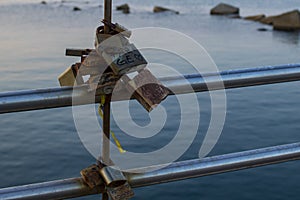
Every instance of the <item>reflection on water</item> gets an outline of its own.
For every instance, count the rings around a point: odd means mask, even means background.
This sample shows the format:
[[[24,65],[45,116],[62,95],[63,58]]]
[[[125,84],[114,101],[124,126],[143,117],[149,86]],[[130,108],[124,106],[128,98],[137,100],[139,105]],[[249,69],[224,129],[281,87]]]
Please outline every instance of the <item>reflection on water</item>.
[[[273,31],[272,35],[274,39],[284,43],[295,45],[298,45],[299,43],[299,38],[300,32],[298,31],[290,31],[292,32],[281,31],[273,30]]]

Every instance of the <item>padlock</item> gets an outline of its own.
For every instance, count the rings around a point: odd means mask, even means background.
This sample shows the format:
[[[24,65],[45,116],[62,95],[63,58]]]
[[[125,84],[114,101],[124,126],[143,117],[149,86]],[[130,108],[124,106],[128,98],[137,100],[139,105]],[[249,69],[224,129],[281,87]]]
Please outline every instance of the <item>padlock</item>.
[[[117,31],[125,32],[128,31],[126,28],[110,23],[111,26],[114,26],[110,28],[112,29],[111,34],[104,34],[103,26],[98,27],[96,34],[95,47],[98,53],[102,55],[105,60],[115,74],[120,76],[124,74],[140,70],[146,67],[147,62],[143,56],[140,52],[135,46],[134,44],[130,44],[129,40],[122,34]],[[109,22],[104,21],[103,22],[107,23]],[[131,36],[128,33],[127,36]]]
[[[81,64],[79,63],[75,63],[77,64],[74,64],[70,67],[65,70],[58,78],[59,82],[61,86],[75,86],[83,84],[84,82],[83,78],[80,76],[78,76],[78,71],[80,67]]]
[[[94,75],[103,74],[107,67],[107,64],[102,55],[99,54],[95,51],[97,50],[92,50],[89,54],[85,56],[84,60],[82,62],[79,70],[79,74],[83,76],[86,75]]]
[[[169,93],[169,90],[161,84],[162,83],[158,80],[156,78],[149,70],[145,69],[141,71],[140,71],[138,75],[137,75],[131,80],[127,77],[123,76],[122,79],[130,93],[133,93],[133,95],[144,108],[149,112],[151,111],[167,97]]]
[[[104,33],[104,26],[99,26],[96,31],[95,46],[96,50],[100,44],[108,39],[113,36],[115,36],[107,42],[106,43],[104,46],[109,47],[114,47],[119,48],[123,46],[125,46],[129,44],[129,42],[126,38],[117,36],[125,36],[129,37],[131,35],[131,31],[130,31],[124,27],[123,27],[118,24],[114,24],[106,21],[107,20],[103,20],[101,21],[110,27],[110,29],[109,33]],[[122,33],[124,34],[119,34]]]
[[[104,33],[104,26],[99,26],[96,30],[95,45],[96,49],[98,45],[104,41],[109,38],[114,34],[116,34],[118,33],[114,31],[110,33]]]
[[[111,187],[117,187],[124,184],[127,180],[123,174],[120,170],[115,167],[117,166],[107,166],[105,167],[104,167],[99,171],[103,179],[106,186]]]
[[[95,47],[96,47],[104,41],[112,36],[112,35],[102,33],[98,33],[96,34],[95,43]]]
[[[130,186],[128,182],[126,182],[126,183],[117,187],[107,187],[107,192],[112,200],[127,200],[133,197],[134,195],[134,193]]]
[[[111,29],[123,35],[128,38],[131,36],[131,31],[126,28],[123,26],[117,23],[114,23],[116,24],[106,21],[108,20],[103,19],[102,22],[106,25],[110,27],[110,29]]]
[[[122,35],[120,34],[111,35],[109,34],[105,34],[101,31],[96,33],[96,40],[95,47],[97,51],[97,48],[101,52],[106,49],[122,49],[122,47],[126,46],[129,44],[129,40]],[[99,54],[99,51],[98,52]]]
[[[109,195],[112,200],[125,200],[129,199],[134,196],[134,193],[129,184],[126,178],[120,170],[115,167],[117,166],[106,166],[102,168],[99,172],[106,186],[107,191]]]
[[[103,57],[116,75],[121,75],[137,71],[139,71],[145,68],[147,64],[147,62],[143,56],[140,52],[135,46],[134,44],[129,44],[121,46],[108,46],[104,45],[100,45],[98,49],[102,52]],[[123,36],[115,36],[112,38],[116,38],[120,37],[123,38]],[[110,38],[109,41],[111,40]]]
[[[102,180],[101,176],[99,172],[99,167],[96,165],[94,164],[80,171],[80,173],[84,181],[89,187],[93,189],[95,187],[103,183]]]
[[[89,80],[87,82],[89,85],[89,91],[96,91],[96,95],[111,94],[113,91],[116,83],[119,79],[119,77],[114,75],[114,73],[110,72],[106,72],[102,74],[90,76]]]

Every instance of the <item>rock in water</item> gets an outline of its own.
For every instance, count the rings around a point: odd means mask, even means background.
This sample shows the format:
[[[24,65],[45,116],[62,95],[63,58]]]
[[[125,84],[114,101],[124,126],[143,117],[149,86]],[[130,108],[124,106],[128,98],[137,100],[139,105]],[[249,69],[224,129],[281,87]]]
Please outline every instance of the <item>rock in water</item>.
[[[264,14],[259,14],[261,15],[257,15],[244,17],[245,20],[256,21],[260,21],[266,17]]]
[[[290,31],[299,30],[300,28],[300,14],[299,10],[295,10],[285,13],[282,14],[276,17],[273,22],[273,29],[277,30],[281,30]]]
[[[155,13],[166,12],[167,11],[172,12],[176,14],[179,14],[179,12],[174,10],[162,7],[158,6],[156,6],[153,8],[153,12]]]
[[[259,31],[264,32],[269,30],[266,28],[258,28],[257,31]]]
[[[264,24],[272,25],[273,23],[273,22],[277,16],[269,16],[267,17],[266,17],[260,20],[259,21]]]
[[[300,14],[299,10],[292,10],[294,11],[287,12],[280,15],[266,17],[259,21],[265,24],[273,25],[273,29],[277,30],[292,31],[296,30],[300,30]]]
[[[233,6],[228,4],[222,3],[219,4],[213,8],[211,9],[210,14],[213,15],[224,15],[237,14],[238,16],[239,12],[239,8]]]
[[[128,4],[124,4],[119,6],[118,7],[117,5],[116,10],[120,10],[121,11],[125,14],[129,14],[130,12],[130,8]]]
[[[73,11],[81,11],[81,8],[75,6],[73,9]]]
[[[45,1],[41,1],[41,5],[42,4],[46,5],[48,3]]]

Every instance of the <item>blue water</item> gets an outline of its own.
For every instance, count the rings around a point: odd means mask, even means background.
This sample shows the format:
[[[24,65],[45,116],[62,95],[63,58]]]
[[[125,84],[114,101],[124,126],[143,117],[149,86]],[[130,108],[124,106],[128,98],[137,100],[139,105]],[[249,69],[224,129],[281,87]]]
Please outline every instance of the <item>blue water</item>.
[[[92,48],[95,30],[103,13],[98,7],[97,1],[86,4],[75,1],[62,5],[56,1],[43,6],[37,1],[12,3],[4,0],[0,10],[0,73],[0,92],[7,91],[58,86],[57,77],[63,70],[78,59],[64,56],[65,47]],[[291,63],[299,63],[300,48],[299,33],[289,33],[272,31],[270,27],[258,23],[209,15],[209,9],[219,1],[198,1],[194,0],[182,1],[153,1],[123,0],[114,2],[115,5],[127,2],[132,6],[132,13],[128,16],[114,10],[113,16],[114,20],[130,28],[149,26],[156,26],[175,29],[188,35],[203,45],[221,70],[234,68]],[[94,159],[81,144],[74,125],[71,108],[59,108],[57,109],[25,112],[0,115],[0,160],[0,188],[5,187],[78,176],[80,170],[93,163]],[[299,82],[227,90],[227,115],[225,125],[220,139],[210,155],[216,155],[294,142],[299,142],[300,118],[300,103]],[[287,163],[176,182],[135,189],[135,199],[237,199],[298,199],[300,189],[298,185],[300,177],[298,173],[300,163],[296,161]],[[261,13],[276,14],[293,9],[300,9],[300,2],[295,0],[283,1],[228,1],[241,8],[241,16]],[[203,123],[193,144],[180,160],[196,158],[210,117],[208,95],[204,93],[198,95],[201,106],[201,119]],[[181,15],[163,14],[151,14],[153,5],[167,6],[180,11]],[[124,142],[131,149],[139,151],[139,145],[134,140]],[[176,64],[159,54],[156,59],[167,64]],[[171,135],[178,125],[174,122],[174,127],[166,129],[165,135]],[[133,104],[132,112],[142,112],[138,104]],[[73,5],[83,7],[81,12],[72,12]],[[174,99],[168,98],[164,104],[173,107]],[[157,146],[163,145],[167,142],[157,137]],[[258,33],[257,28],[266,27],[270,31]],[[100,196],[81,198],[82,199],[98,199]],[[176,122],[176,114],[169,119]],[[137,123],[144,123],[141,117]]]

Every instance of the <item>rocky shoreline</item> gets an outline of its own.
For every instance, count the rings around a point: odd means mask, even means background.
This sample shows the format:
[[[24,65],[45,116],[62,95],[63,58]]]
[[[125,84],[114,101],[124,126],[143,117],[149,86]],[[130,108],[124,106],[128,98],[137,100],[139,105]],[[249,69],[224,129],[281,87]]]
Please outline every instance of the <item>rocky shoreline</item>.
[[[240,17],[239,13],[240,9],[239,8],[232,5],[227,4],[223,3],[221,3],[212,8],[209,14],[214,15],[224,15],[229,16],[232,18],[241,18],[245,20],[248,20],[262,23],[263,24],[271,25],[272,26],[274,30],[289,31],[299,31],[300,29],[300,14],[299,10],[294,10],[277,15],[269,16],[264,15],[266,14],[260,14],[249,16],[244,17]]]

